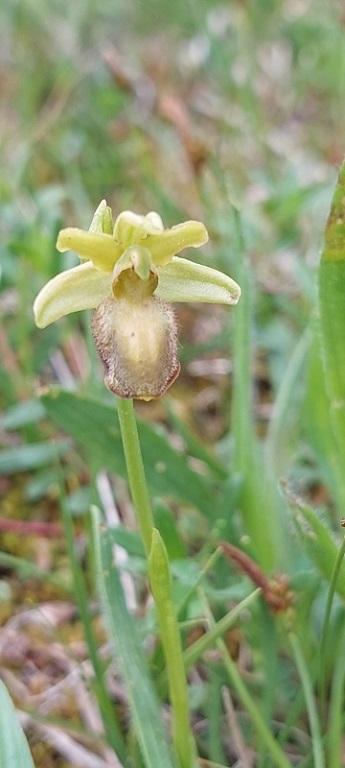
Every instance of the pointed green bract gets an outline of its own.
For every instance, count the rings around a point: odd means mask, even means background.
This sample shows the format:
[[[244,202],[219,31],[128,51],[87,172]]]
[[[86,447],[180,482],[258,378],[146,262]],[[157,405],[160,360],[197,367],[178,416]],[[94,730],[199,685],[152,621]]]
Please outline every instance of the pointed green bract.
[[[330,212],[325,229],[324,242],[324,246],[322,254],[321,263],[325,262],[345,261],[345,162],[342,163],[338,177],[332,200]]]

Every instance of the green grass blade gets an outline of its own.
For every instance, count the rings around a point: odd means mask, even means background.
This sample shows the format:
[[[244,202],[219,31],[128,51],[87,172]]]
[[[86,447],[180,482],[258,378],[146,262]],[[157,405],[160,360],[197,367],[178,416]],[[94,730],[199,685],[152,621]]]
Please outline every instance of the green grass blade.
[[[6,552],[0,551],[0,567],[13,570],[17,574],[20,579],[36,579],[39,581],[46,582],[61,590],[71,593],[72,591],[72,585],[55,574],[44,570],[40,568],[32,562],[12,554]]]
[[[224,616],[217,623],[213,622],[206,633],[193,643],[184,653],[184,663],[187,670],[197,663],[197,662],[206,651],[215,646],[216,642],[225,635],[225,634],[238,620],[241,614],[258,598],[261,593],[261,589],[257,589],[250,594]]]
[[[31,755],[28,743],[23,730],[19,722],[18,717],[11,699],[3,682],[0,680],[0,764],[1,768],[34,768],[34,764]]]
[[[233,686],[237,694],[248,713],[265,748],[272,757],[277,768],[291,768],[291,764],[287,758],[265,722],[259,709],[243,681],[236,664],[231,657],[227,649],[223,640],[217,639],[217,647],[221,653],[226,671]],[[211,628],[214,624],[214,620],[205,596],[204,600],[205,606]]]
[[[328,759],[327,764],[328,768],[338,768],[341,764],[343,732],[343,725],[344,709],[343,702],[345,679],[345,653],[338,653],[336,657],[331,688],[329,706],[329,712],[327,736],[327,743],[326,741]],[[345,633],[344,630],[338,647],[343,649],[345,641]]]
[[[317,710],[315,698],[313,692],[313,685],[310,676],[307,664],[303,656],[298,638],[295,634],[291,633],[289,637],[296,665],[298,670],[304,693],[308,714],[312,741],[312,745],[314,760],[314,768],[325,768],[325,762],[324,751],[321,732],[321,726]]]
[[[115,657],[127,690],[134,726],[145,764],[147,768],[172,768],[172,761],[162,720],[158,701],[150,679],[144,655],[137,640],[134,622],[127,609],[118,572],[114,564],[112,540],[106,529],[100,527],[100,518],[97,508],[92,508],[93,538],[98,576],[98,584],[103,605],[106,622]]]
[[[67,440],[55,442],[42,442],[29,444],[15,447],[0,452],[0,475],[4,476],[32,470],[46,466],[55,459],[57,455],[62,456],[71,448],[70,444]]]
[[[125,757],[125,748],[119,725],[104,682],[104,671],[99,658],[97,646],[92,627],[89,605],[89,600],[81,567],[75,552],[72,520],[62,494],[61,508],[68,553],[71,567],[75,597],[80,615],[90,658],[95,674],[94,689],[102,718],[107,739],[117,755],[123,762]]]
[[[39,400],[35,399],[17,403],[0,416],[0,429],[10,431],[19,429],[28,425],[35,424],[44,418],[46,414],[42,403]]]
[[[343,562],[345,551],[345,537],[344,537],[336,559],[334,563],[328,591],[326,606],[321,637],[320,650],[320,690],[321,710],[322,714],[325,708],[326,696],[325,673],[325,657],[327,638],[333,601],[340,570]]]

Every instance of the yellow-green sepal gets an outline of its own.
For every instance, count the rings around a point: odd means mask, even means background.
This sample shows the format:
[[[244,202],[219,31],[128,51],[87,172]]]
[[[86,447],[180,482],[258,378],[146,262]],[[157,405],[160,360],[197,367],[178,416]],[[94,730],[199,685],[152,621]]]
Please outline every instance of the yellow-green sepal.
[[[228,276],[212,268],[176,256],[172,261],[162,267],[157,267],[158,279],[158,286],[155,294],[166,302],[190,302],[219,303],[229,305],[237,304],[241,294],[241,290],[238,284]]]
[[[33,307],[36,324],[39,328],[43,328],[64,316],[73,312],[97,307],[111,292],[111,280],[108,275],[96,269],[90,261],[58,274],[42,288],[35,301]]]

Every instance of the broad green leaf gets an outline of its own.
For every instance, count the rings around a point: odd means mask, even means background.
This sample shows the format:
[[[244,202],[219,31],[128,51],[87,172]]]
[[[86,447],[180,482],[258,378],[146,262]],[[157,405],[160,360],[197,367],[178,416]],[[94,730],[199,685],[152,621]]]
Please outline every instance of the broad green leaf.
[[[94,507],[92,511],[93,523],[93,538],[98,576],[98,585],[103,606],[106,624],[114,655],[127,691],[132,718],[146,768],[172,768],[172,762],[167,742],[167,737],[163,724],[158,700],[152,684],[144,654],[137,636],[134,621],[127,608],[119,575],[114,562],[113,545],[111,536],[105,528],[100,526],[99,512]]]
[[[1,768],[34,768],[34,764],[31,755],[28,743],[23,730],[21,726],[14,706],[6,688],[3,682],[0,680],[0,764]]]
[[[190,454],[194,456],[207,465],[209,469],[221,480],[226,480],[228,476],[228,470],[223,462],[215,455],[211,451],[204,442],[196,437],[192,432],[185,420],[179,417],[172,407],[169,405],[169,401],[166,401],[165,406],[171,424],[182,438]]]
[[[114,544],[116,544],[125,549],[130,558],[135,558],[143,561],[142,567],[145,567],[144,563],[145,562],[145,551],[138,532],[127,530],[124,526],[118,525],[117,527],[109,528],[109,534]]]
[[[9,449],[0,452],[0,475],[8,475],[31,470],[44,466],[56,460],[56,458],[66,453],[71,447],[69,441],[61,441],[57,442],[43,442],[24,445]]]
[[[345,451],[345,336],[344,332],[345,324],[345,163],[342,164],[331,204],[330,213],[326,224],[324,244],[318,273],[320,330],[323,354],[324,371],[329,400],[329,415],[337,444],[342,477],[344,477],[343,466]],[[341,497],[341,507],[345,502],[345,478],[337,492]]]
[[[92,467],[105,468],[118,474],[126,480],[127,474],[117,413],[115,406],[105,404],[78,394],[61,390],[52,390],[41,398],[48,413],[58,426],[66,431],[81,444],[86,458]],[[215,508],[215,487],[208,480],[192,470],[188,465],[186,457],[170,446],[165,437],[147,423],[138,421],[138,428],[148,485],[152,495],[167,496],[186,501],[195,506],[211,518]]]
[[[320,345],[318,335],[316,335],[309,354],[306,376],[307,388],[303,409],[303,423],[307,433],[308,439],[318,459],[324,480],[331,492],[337,493],[340,480],[337,476],[340,470],[337,446],[330,418],[329,407],[329,400],[325,388],[325,380],[322,365]]]

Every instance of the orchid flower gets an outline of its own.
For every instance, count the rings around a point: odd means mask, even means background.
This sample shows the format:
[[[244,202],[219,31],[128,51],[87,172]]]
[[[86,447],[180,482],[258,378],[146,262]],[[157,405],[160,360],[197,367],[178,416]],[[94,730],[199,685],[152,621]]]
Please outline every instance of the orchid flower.
[[[34,303],[34,313],[37,326],[43,328],[67,314],[84,309],[96,309],[93,320],[93,332],[98,350],[106,369],[105,382],[108,388],[121,397],[138,398],[147,400],[161,396],[177,377],[180,367],[177,356],[177,329],[171,302],[198,302],[236,304],[240,296],[240,288],[231,278],[216,270],[190,261],[175,255],[185,248],[201,246],[207,242],[208,234],[203,224],[197,221],[188,221],[166,230],[158,213],[151,212],[144,216],[128,211],[121,212],[113,225],[111,210],[104,199],[97,208],[88,231],[68,227],[59,232],[56,248],[61,252],[74,250],[84,262],[57,275],[42,288]]]

